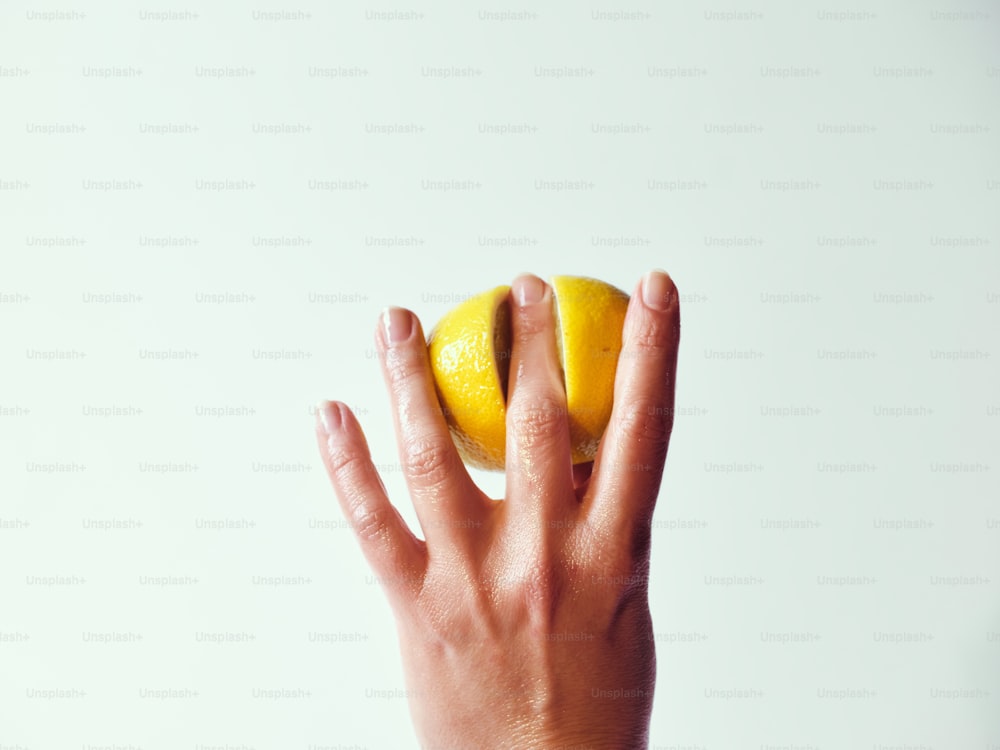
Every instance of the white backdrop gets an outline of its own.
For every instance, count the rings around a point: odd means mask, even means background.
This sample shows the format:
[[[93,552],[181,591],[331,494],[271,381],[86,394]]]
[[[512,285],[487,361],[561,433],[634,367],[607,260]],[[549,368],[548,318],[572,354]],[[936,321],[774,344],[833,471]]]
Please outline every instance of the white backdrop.
[[[655,523],[651,593],[660,664],[651,737],[658,750],[994,749],[1000,747],[1000,519],[997,460],[1000,293],[1000,11],[995,3],[881,1],[850,6],[809,2],[471,5],[457,2],[253,4],[4,3],[0,22],[0,748],[303,750],[414,747],[390,613],[340,514],[316,454],[311,411],[318,398],[342,398],[358,411],[392,497],[413,524],[372,339],[380,308],[393,303],[414,309],[427,329],[458,300],[527,272],[596,276],[629,290],[648,267],[667,268],[683,293],[677,421]],[[486,490],[502,494],[502,476],[478,474]]]

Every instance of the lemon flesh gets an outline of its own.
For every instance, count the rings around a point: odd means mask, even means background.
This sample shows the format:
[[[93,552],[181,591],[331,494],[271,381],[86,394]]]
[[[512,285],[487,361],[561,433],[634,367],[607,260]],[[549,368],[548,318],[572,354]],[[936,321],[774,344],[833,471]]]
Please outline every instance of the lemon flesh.
[[[463,460],[470,465],[485,470],[503,470],[505,462],[506,406],[511,349],[509,286],[500,286],[462,302],[443,317],[428,336],[428,350],[436,391],[452,436]],[[558,275],[550,280],[555,299],[556,343],[565,385],[573,463],[592,461],[611,414],[614,379],[621,346],[621,335],[629,297],[623,291],[596,279]]]

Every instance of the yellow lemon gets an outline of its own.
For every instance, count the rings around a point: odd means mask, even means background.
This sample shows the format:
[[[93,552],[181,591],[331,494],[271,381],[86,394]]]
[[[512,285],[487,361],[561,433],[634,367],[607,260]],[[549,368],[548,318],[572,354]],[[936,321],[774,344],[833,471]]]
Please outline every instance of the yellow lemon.
[[[462,302],[439,321],[428,337],[428,348],[437,394],[454,440],[464,462],[479,469],[502,470],[505,464],[506,406],[511,348],[509,286],[499,286]],[[629,295],[602,281],[585,277],[557,276],[549,280],[555,297],[556,341],[565,384],[573,463],[592,461],[611,414],[614,381],[621,344],[621,337]]]

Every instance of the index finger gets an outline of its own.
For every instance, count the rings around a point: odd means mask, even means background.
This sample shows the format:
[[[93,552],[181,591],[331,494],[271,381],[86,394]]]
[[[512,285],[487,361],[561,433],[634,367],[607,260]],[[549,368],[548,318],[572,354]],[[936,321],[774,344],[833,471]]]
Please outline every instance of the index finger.
[[[680,315],[677,289],[669,275],[661,271],[651,271],[645,275],[631,298],[624,325],[622,346],[616,371],[612,415],[596,456],[588,490],[591,520],[611,538],[637,540],[647,543],[650,521],[659,489],[673,423],[677,355],[680,332]]]

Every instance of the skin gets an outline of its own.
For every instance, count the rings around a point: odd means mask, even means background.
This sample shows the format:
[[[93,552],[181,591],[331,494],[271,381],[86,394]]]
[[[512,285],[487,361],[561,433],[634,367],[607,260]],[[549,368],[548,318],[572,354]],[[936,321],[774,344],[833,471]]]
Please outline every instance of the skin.
[[[614,388],[613,413],[593,464],[571,466],[565,395],[556,352],[551,289],[537,276],[518,276],[511,290],[513,347],[508,398],[506,488],[504,500],[490,499],[475,486],[457,453],[436,398],[422,328],[413,313],[397,308],[387,311],[375,337],[393,409],[402,468],[426,542],[414,535],[387,497],[357,419],[342,402],[323,402],[317,423],[318,442],[334,491],[369,563],[387,596],[396,620],[412,717],[423,748],[647,748],[655,675],[655,648],[647,594],[651,522],[672,428],[680,318],[677,288],[664,272],[651,272],[636,286],[628,310]]]

